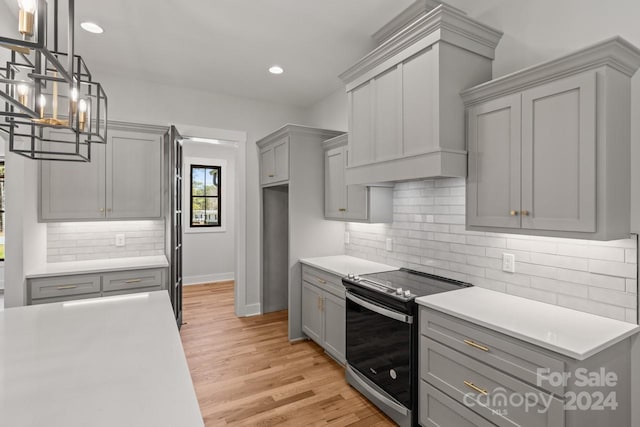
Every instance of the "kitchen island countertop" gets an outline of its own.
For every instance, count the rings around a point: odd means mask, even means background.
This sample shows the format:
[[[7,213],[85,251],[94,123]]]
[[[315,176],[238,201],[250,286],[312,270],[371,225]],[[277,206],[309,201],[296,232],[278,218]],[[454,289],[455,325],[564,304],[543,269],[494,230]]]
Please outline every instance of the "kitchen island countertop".
[[[11,308],[0,312],[0,425],[28,427],[132,426],[145,427],[204,426],[167,292],[159,291],[93,299]]]

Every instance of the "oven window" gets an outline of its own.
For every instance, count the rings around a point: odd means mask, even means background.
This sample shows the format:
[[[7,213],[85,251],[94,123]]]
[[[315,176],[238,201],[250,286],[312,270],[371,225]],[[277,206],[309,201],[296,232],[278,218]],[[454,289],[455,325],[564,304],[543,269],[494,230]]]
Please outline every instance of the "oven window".
[[[395,399],[406,407],[410,407],[411,401],[411,348],[412,344],[411,325],[382,315],[359,305],[347,298],[346,333],[346,357],[348,364],[371,380]]]

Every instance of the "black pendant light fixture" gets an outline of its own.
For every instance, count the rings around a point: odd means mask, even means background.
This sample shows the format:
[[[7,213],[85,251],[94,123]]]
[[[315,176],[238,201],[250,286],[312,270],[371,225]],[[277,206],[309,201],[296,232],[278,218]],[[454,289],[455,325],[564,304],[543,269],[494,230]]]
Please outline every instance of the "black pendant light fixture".
[[[0,115],[5,117],[0,124],[0,130],[9,133],[9,150],[29,158],[41,160],[90,161],[92,143],[107,143],[107,97],[101,84],[94,80],[83,59],[74,53],[74,0],[66,0],[68,14],[60,17],[58,0],[53,0],[53,11],[49,10],[49,4],[44,0],[18,0],[19,11],[17,25],[13,32],[19,34],[19,38],[12,38],[0,34],[0,46],[10,50],[10,59],[0,71],[0,100],[4,100],[4,109],[0,109]],[[59,41],[59,22],[65,19],[67,23],[66,46],[61,47]],[[51,12],[53,19],[47,18]],[[47,26],[52,21],[52,27]]]

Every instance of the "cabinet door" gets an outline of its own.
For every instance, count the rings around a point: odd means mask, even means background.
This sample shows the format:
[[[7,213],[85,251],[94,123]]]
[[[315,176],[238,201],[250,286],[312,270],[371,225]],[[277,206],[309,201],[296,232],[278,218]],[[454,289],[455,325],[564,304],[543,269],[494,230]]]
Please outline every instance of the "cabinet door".
[[[115,130],[110,132],[109,141],[107,147],[107,187],[107,217],[112,219],[127,218],[160,218],[161,212],[162,174],[161,176],[162,150],[161,137],[155,134]]]
[[[471,108],[468,112],[468,167],[467,190],[467,226],[486,226],[512,228],[520,228],[520,180],[521,136],[520,132],[521,122],[521,95],[517,94],[487,102]]]
[[[522,95],[522,227],[530,229],[588,232],[596,232],[596,72],[590,71],[560,80],[548,83],[526,91]]]
[[[345,150],[343,146],[329,150],[325,152],[325,218],[329,218],[340,219],[344,218],[346,207],[347,209],[346,196],[346,190],[344,173],[345,165],[345,158],[344,160]]]
[[[349,116],[349,128],[350,132],[349,143],[349,150],[350,156],[348,160],[348,167],[371,163],[375,160],[372,141],[373,133],[373,101],[372,86],[371,82],[367,82],[348,92]]]
[[[276,142],[273,147],[274,157],[275,182],[287,181],[289,178],[289,138],[285,137],[280,141]]]
[[[438,111],[437,66],[437,58],[432,49],[428,49],[409,59],[402,64],[402,112],[403,156],[419,154],[439,148],[439,138],[434,121],[434,114]]]
[[[322,346],[323,344],[323,328],[322,307],[323,301],[322,290],[303,281],[302,286],[302,329],[305,334]]]
[[[261,148],[260,155],[260,162],[261,184],[263,185],[271,183],[275,180],[275,161],[274,150],[273,146]]]
[[[81,162],[45,161],[40,162],[40,216],[42,220],[93,220],[105,218],[106,203],[105,196],[105,144],[91,144],[91,162]]]
[[[368,190],[366,186],[362,185],[350,185],[345,187],[346,211],[344,217],[345,219],[366,221],[369,217],[368,206]],[[344,165],[345,169],[349,155],[349,151],[345,146],[344,151],[344,159],[345,163]]]
[[[339,362],[344,363],[345,359],[345,334],[346,324],[345,317],[346,315],[345,300],[329,293],[324,293],[323,317],[324,319],[324,346],[325,350],[332,354]]]
[[[376,162],[399,158],[402,156],[402,137],[400,125],[402,120],[401,97],[401,75],[399,67],[394,67],[389,70],[376,77],[373,82],[375,90],[374,104],[375,108],[374,127],[374,157]]]

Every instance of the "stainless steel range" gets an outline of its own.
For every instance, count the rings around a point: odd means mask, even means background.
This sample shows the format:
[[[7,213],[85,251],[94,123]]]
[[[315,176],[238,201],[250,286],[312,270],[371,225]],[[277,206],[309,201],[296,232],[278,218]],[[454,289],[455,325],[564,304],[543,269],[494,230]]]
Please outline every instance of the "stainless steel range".
[[[473,286],[467,283],[403,268],[395,271],[356,276],[350,275],[342,280],[347,290],[346,331],[346,357],[347,361],[346,376],[348,383],[358,390],[401,426],[417,426],[418,354],[417,297]]]

